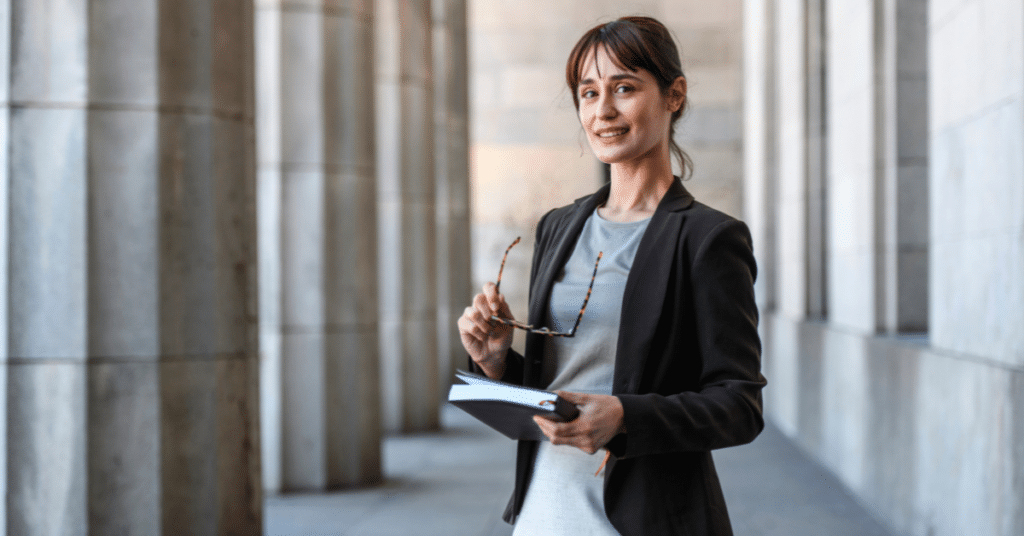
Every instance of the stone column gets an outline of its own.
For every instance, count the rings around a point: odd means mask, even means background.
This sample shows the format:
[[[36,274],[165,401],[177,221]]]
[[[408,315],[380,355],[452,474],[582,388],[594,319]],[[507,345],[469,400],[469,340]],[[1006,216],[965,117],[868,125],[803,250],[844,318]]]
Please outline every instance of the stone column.
[[[807,316],[814,319],[826,319],[828,312],[827,294],[826,237],[827,214],[826,209],[827,192],[826,179],[828,160],[827,146],[828,132],[825,118],[828,89],[825,83],[826,71],[825,54],[828,47],[825,26],[825,8],[828,0],[806,0],[806,124],[807,146],[806,151],[807,205],[806,212]]]
[[[436,186],[438,261],[438,302],[437,306],[441,396],[445,397],[454,369],[466,367],[466,356],[455,323],[473,295],[470,248],[468,97],[468,58],[466,17],[467,11],[466,0],[438,0],[433,3],[434,21],[433,34],[435,125]]]
[[[743,7],[744,21],[744,100],[747,104],[744,115],[744,219],[750,227],[759,269],[755,292],[761,311],[766,312],[776,309],[776,265],[775,214],[776,187],[775,84],[775,0],[746,0]]]
[[[2,403],[5,500],[1,517],[5,534],[257,534],[262,531],[257,408],[255,231],[251,3],[243,0],[132,1],[102,2],[37,0],[3,3],[0,27],[2,110],[0,114],[0,204],[3,208],[0,330],[3,364]]]
[[[372,2],[368,0],[306,3],[277,0],[262,3],[257,11],[259,175],[260,199],[262,348],[265,488],[270,492],[329,489],[369,483],[380,478],[379,375],[377,313],[374,147]]]
[[[873,44],[876,38],[874,17],[877,4],[852,0],[829,0],[826,6],[826,31],[829,41],[826,55],[828,95],[825,120],[828,126],[826,188],[828,192],[826,214],[828,322],[833,326],[851,333],[869,334],[876,332],[875,289],[875,226],[878,183],[875,155],[876,133],[872,119],[876,111],[875,78],[876,65]]]
[[[375,3],[378,46],[377,67],[377,146],[380,282],[380,316],[382,369],[383,421],[386,429],[409,431],[435,429],[438,425],[437,275],[433,130],[431,3],[427,0],[381,0]]]
[[[807,12],[805,0],[779,0],[776,5],[775,49],[777,90],[775,94],[778,121],[775,132],[778,145],[777,175],[778,179],[778,201],[776,213],[776,224],[778,231],[778,302],[780,313],[792,319],[798,320],[807,317],[808,302],[807,229],[807,203],[808,191],[807,144],[808,131],[806,102],[807,86],[806,40]]]
[[[929,214],[928,173],[927,0],[887,0],[876,8],[876,31],[881,36],[876,45],[877,78],[876,82],[877,104],[875,117],[876,149],[880,187],[876,196],[878,218],[876,222],[876,315],[879,331],[890,333],[923,332],[927,329],[928,303],[928,220]]]

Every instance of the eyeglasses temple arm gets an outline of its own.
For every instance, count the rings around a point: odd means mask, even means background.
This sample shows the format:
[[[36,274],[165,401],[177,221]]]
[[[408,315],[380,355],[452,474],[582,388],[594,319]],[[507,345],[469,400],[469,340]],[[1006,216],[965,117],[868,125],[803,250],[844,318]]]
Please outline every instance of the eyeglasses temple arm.
[[[516,245],[521,241],[521,237],[517,237],[510,246],[506,249],[499,269],[499,273],[495,285],[495,291],[498,292],[500,288],[501,281],[504,267],[506,262],[509,251]]]
[[[573,337],[579,325],[587,306],[587,304],[591,295],[599,264],[604,252],[599,252],[594,268],[592,279],[589,286],[583,303],[574,325],[572,329],[568,332],[568,336]]]

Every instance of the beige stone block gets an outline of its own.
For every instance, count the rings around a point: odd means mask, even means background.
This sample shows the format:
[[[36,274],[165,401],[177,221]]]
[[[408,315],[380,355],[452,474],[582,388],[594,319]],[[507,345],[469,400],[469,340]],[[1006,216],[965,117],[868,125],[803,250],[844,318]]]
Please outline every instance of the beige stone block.
[[[215,362],[204,360],[182,360],[162,363],[159,377],[161,398],[160,413],[162,417],[160,430],[161,444],[160,456],[163,475],[161,482],[162,532],[172,534],[189,527],[196,531],[215,532],[217,525],[217,457],[210,454],[217,451],[216,398],[217,379]]]
[[[400,33],[400,47],[398,60],[402,79],[411,80],[417,83],[429,85],[433,77],[431,69],[432,59],[432,42],[430,2],[423,0],[398,0],[398,22]]]
[[[261,480],[260,457],[257,429],[257,423],[253,420],[258,413],[258,357],[252,353],[246,353],[243,357],[218,360],[216,368],[217,386],[217,412],[216,419],[218,442],[216,453],[218,476],[218,519],[219,531],[259,532],[262,527],[263,497],[259,485]]]
[[[9,297],[10,266],[10,242],[9,233],[11,220],[10,201],[10,170],[9,161],[10,151],[0,151],[0,293]],[[8,300],[0,300],[0,340],[8,341],[8,345],[0,345],[0,360],[6,360],[9,352],[9,329],[10,321]],[[9,147],[10,108],[0,106],[0,147]],[[0,416],[4,413],[4,404],[0,401]],[[0,468],[0,476],[4,476],[5,469]],[[4,437],[4,432],[0,431],[0,438]],[[4,507],[0,506],[0,517]],[[0,424],[2,424],[3,417],[0,417]],[[0,483],[6,480],[0,478]]]
[[[8,323],[8,351],[12,357],[84,358],[87,347],[87,243],[86,118],[84,110],[39,109],[14,109],[10,116],[8,208],[9,212]]]
[[[400,53],[401,37],[401,28],[399,24],[399,0],[387,0],[385,1],[375,1],[373,6],[374,10],[373,21],[375,27],[373,47],[376,61],[375,72],[378,82],[398,83],[401,73]]]
[[[827,256],[827,299],[830,323],[838,328],[855,333],[872,333],[876,329],[874,273],[875,259],[869,251],[861,252],[838,252],[828,251]]]
[[[671,28],[716,27],[739,28],[742,24],[742,14],[744,2],[740,0],[725,0],[717,2],[683,1],[662,0],[659,20]]]
[[[566,44],[566,37],[549,31],[541,32],[502,26],[487,30],[471,31],[469,35],[469,51],[474,80],[481,76],[477,73],[483,70],[500,70],[506,65],[527,65],[555,67],[561,63],[564,70],[564,63],[568,56],[574,42]],[[504,64],[494,64],[495,58],[501,58]],[[471,9],[474,2],[470,2]],[[576,35],[571,38],[580,37]]]
[[[689,69],[686,74],[688,86],[688,96],[691,100],[691,106],[709,106],[713,107],[724,106],[738,107],[742,99],[742,71],[736,64],[725,67],[705,67]]]
[[[281,260],[281,304],[282,324],[315,331],[323,325],[325,301],[323,290],[326,274],[324,263],[324,244],[326,233],[323,225],[325,217],[324,186],[325,176],[321,173],[286,172],[283,176],[281,194]]]
[[[158,144],[157,112],[91,111],[88,124],[89,138],[89,250],[88,281],[89,351],[92,356],[136,356],[153,360],[159,353],[159,298],[160,256],[157,160]]]
[[[0,80],[8,81],[8,83],[0,84],[0,102],[6,102],[10,100],[11,96],[11,72],[12,62],[11,47],[12,41],[10,33],[12,27],[10,3],[4,3],[0,9],[0,48]],[[0,514],[0,521],[3,521],[2,514]],[[0,507],[0,513],[4,508]]]
[[[838,474],[848,486],[856,492],[863,492],[865,485],[865,472],[868,466],[870,453],[866,446],[872,430],[869,411],[872,381],[864,348],[865,340],[861,336],[838,330],[830,331],[824,341],[822,391],[823,416],[822,421],[822,449],[819,455],[826,466]]]
[[[1001,235],[965,238],[954,241],[933,241],[930,247],[929,319],[928,323],[933,345],[937,348],[978,356],[1011,366],[1020,366],[1024,361],[1024,342],[1017,326],[1024,324],[1024,313],[1019,305],[1024,299],[1024,282],[1020,276],[1019,267],[1024,266],[1024,250],[1021,246],[1021,233],[1018,231]]]
[[[281,456],[282,474],[281,491],[303,491],[323,490],[326,485],[326,429],[328,409],[325,405],[325,391],[328,387],[324,375],[324,361],[325,351],[324,334],[315,327],[286,326],[282,336],[281,398],[282,404],[281,425],[282,437]]]
[[[800,361],[798,332],[792,318],[785,315],[772,314],[770,320],[766,319],[765,328],[768,332],[764,339],[765,346],[762,367],[763,373],[775,388],[764,390],[766,411],[774,423],[780,427],[786,434],[792,437],[800,433],[799,409],[800,397],[791,393],[803,393],[800,389]]]
[[[826,83],[830,93],[829,100],[838,104],[843,104],[860,98],[871,91],[874,68],[872,52],[873,48],[874,30],[870,3],[853,0],[838,0],[830,3],[826,12],[826,31],[829,37],[825,62],[834,68],[827,69],[827,79]]]
[[[3,365],[7,369],[7,446],[5,463],[7,467],[7,532],[11,534],[28,534],[39,533],[84,535],[88,526],[87,478],[87,444],[85,367],[80,364],[49,362],[16,366]]]
[[[161,324],[161,353],[176,355],[209,355],[217,352],[219,319],[216,311],[217,235],[213,232],[217,199],[211,174],[214,162],[214,141],[212,119],[208,116],[164,114],[160,122],[160,190],[159,195],[162,224],[161,254],[165,262],[160,282]]]
[[[595,191],[600,185],[597,160],[581,147],[563,146],[508,146],[478,144],[471,149],[471,171],[474,183],[473,212],[477,223],[508,223],[530,229],[547,210],[570,203],[577,198]]]
[[[283,350],[282,335],[279,327],[261,325],[259,333],[259,418],[262,488],[268,494],[274,494],[282,490],[283,470],[283,420],[282,357]]]
[[[897,187],[899,192],[896,210],[896,223],[898,230],[897,244],[901,247],[917,247],[927,244],[929,239],[928,167],[915,165],[913,166],[900,166],[898,170]]]
[[[404,317],[410,319],[435,314],[437,294],[436,289],[437,261],[436,252],[436,232],[435,221],[436,209],[433,203],[406,202],[402,208],[402,247],[400,252],[391,251],[391,261],[402,263],[402,282],[398,284],[403,288],[402,306],[401,310]]]
[[[1005,523],[1015,508],[1010,481],[1019,469],[1013,467],[1014,459],[1010,451],[1014,442],[1006,433],[1011,429],[1009,408],[1014,407],[1010,382],[1016,374],[1000,367],[983,366],[975,362],[928,351],[921,361],[915,407],[915,434],[912,441],[918,448],[912,469],[917,483],[914,528],[935,527],[942,535],[966,532],[1007,535],[1012,533]]]
[[[159,98],[156,62],[158,54],[158,3],[150,1],[132,2],[103,2],[89,5],[88,57],[88,93],[91,101],[108,104],[128,104],[138,106],[155,106]]]
[[[386,157],[400,159],[399,180],[402,197],[406,199],[433,202],[435,193],[434,186],[433,103],[431,89],[421,85],[403,85],[400,90],[401,101],[398,107],[401,111],[401,120],[399,124],[399,137],[388,144],[378,147]]]
[[[520,66],[512,65],[501,69],[499,83],[501,95],[498,105],[507,108],[546,108],[550,106],[554,97],[565,86],[565,75],[564,68],[541,66]]]
[[[317,12],[282,12],[281,29],[281,79],[277,82],[281,87],[280,113],[282,122],[281,126],[282,160],[291,165],[300,166],[307,170],[322,164],[324,156],[324,135],[323,36],[323,20]]]
[[[743,198],[742,168],[741,153],[737,147],[723,146],[698,146],[694,147],[683,145],[683,149],[689,154],[694,164],[693,176],[684,183],[685,187],[700,201],[712,207],[738,218],[742,216]]]
[[[254,74],[253,69],[253,19],[254,15],[251,0],[218,0],[210,2],[210,25],[217,30],[211,37],[210,67],[211,99],[211,106],[222,115],[242,115],[251,120],[252,116]]]
[[[214,91],[212,69],[214,41],[210,2],[202,0],[190,0],[182,2],[161,3],[158,18],[160,25],[158,33],[159,47],[158,79],[160,84],[159,94],[164,105],[205,110],[211,109],[214,104]]]
[[[326,323],[333,325],[366,325],[375,323],[378,311],[377,296],[377,209],[373,177],[345,174],[326,176],[325,204],[328,208],[323,236],[326,241],[324,250],[325,272],[333,275],[324,279],[324,291],[326,300]]]
[[[260,165],[279,165],[282,160],[281,131],[283,118],[281,109],[282,89],[281,79],[282,75],[282,48],[280,44],[282,18],[279,9],[256,9],[254,21],[255,33],[255,84],[259,89],[255,98],[257,142],[257,158]]]
[[[712,67],[738,66],[742,56],[742,46],[739,29],[725,29],[702,27],[676,30],[675,34],[678,44],[684,70]]]
[[[259,292],[259,321],[262,329],[281,325],[281,258],[282,244],[281,205],[282,195],[281,172],[276,167],[266,166],[257,173],[258,206],[257,217]]]
[[[402,377],[402,431],[408,432],[435,430],[440,426],[438,410],[440,397],[439,389],[437,349],[437,320],[432,311],[429,313],[405,318],[403,322],[403,331],[399,336],[403,341],[404,354]]]
[[[73,103],[80,106],[88,96],[88,14],[87,3],[83,0],[42,0],[35,2],[13,4],[10,9],[10,80],[10,98],[16,101]]]
[[[381,433],[380,410],[378,332],[376,323],[359,325],[346,325],[343,332],[328,334],[325,338],[324,374],[325,378],[326,430],[327,485],[333,489],[379,482],[381,478]]]
[[[979,1],[979,27],[974,32],[982,38],[977,41],[979,48],[974,56],[976,64],[980,64],[983,75],[981,96],[984,103],[995,103],[1020,95],[1024,87],[1024,3],[1011,0],[988,0],[983,2]]]
[[[165,534],[176,534],[186,530],[214,533],[236,530],[246,533],[259,528],[261,494],[251,486],[259,481],[258,448],[253,448],[255,427],[247,417],[256,414],[254,383],[250,370],[256,364],[248,356],[162,363],[159,377],[161,398],[161,460],[163,473],[161,483],[162,529]]]
[[[474,69],[470,82],[470,107],[478,113],[485,113],[484,111],[498,107],[500,95],[502,91],[498,69]],[[477,121],[474,114],[474,123],[481,124],[485,122]]]
[[[897,88],[896,115],[897,145],[896,149],[902,162],[912,159],[918,162],[926,161],[928,157],[928,129],[929,125],[928,104],[928,99],[922,97],[928,93],[928,83],[926,78],[916,77],[912,78],[901,75]]]
[[[159,365],[152,362],[131,362],[101,361],[89,365],[86,372],[85,425],[88,435],[87,454],[89,530],[104,533],[135,533],[160,534],[161,448]]]
[[[363,19],[350,16],[340,17],[325,17],[323,94],[334,97],[324,100],[324,129],[325,143],[324,160],[327,165],[338,167],[337,171],[351,173],[369,173],[375,165],[375,111],[373,99],[368,97],[374,93],[374,57],[366,52],[367,43],[373,43],[373,24]]]
[[[684,146],[693,144],[698,145],[711,145],[738,144],[742,138],[742,119],[738,108],[734,106],[714,106],[695,104],[677,125],[676,138]]]

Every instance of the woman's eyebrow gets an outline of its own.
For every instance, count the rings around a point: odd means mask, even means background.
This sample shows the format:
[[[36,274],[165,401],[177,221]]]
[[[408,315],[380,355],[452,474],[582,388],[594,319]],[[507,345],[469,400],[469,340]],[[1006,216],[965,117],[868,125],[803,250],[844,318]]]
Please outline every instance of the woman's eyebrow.
[[[610,76],[610,80],[617,81],[627,79],[638,81],[640,81],[640,78],[632,74],[628,73],[621,73]],[[582,80],[579,85],[585,85],[594,84],[595,80],[592,78],[587,78]]]

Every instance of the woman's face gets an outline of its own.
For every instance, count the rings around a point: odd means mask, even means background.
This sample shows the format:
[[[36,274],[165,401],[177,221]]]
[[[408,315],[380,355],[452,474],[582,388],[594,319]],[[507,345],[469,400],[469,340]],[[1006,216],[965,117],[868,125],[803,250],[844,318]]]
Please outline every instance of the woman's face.
[[[604,48],[599,46],[594,54],[589,54],[584,63],[577,92],[579,99],[579,116],[593,152],[601,161],[609,164],[638,163],[647,158],[669,158],[669,130],[672,112],[682,105],[683,94],[670,92],[670,98],[666,99],[652,74],[642,69],[635,72],[623,68],[615,63]]]

